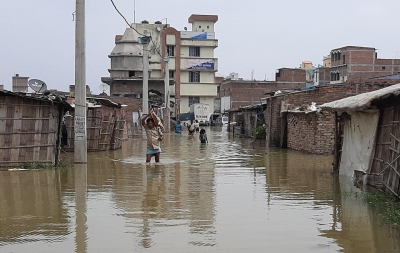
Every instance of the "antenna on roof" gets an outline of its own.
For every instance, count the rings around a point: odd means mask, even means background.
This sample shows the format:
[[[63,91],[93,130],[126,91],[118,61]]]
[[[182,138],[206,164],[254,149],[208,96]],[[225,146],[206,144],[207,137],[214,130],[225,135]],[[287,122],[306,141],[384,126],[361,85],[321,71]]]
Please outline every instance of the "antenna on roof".
[[[37,93],[46,91],[47,90],[47,86],[46,83],[41,80],[37,79],[30,79],[28,82],[29,87]]]
[[[136,23],[136,20],[135,22],[136,18],[136,0],[134,0],[134,23]]]

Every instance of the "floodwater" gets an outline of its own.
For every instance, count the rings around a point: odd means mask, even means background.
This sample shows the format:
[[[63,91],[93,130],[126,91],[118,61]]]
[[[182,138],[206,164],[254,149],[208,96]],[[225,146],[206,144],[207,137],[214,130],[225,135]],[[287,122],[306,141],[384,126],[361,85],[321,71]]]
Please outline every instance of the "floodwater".
[[[260,143],[253,144],[250,139],[233,139],[223,128],[208,128],[209,145],[200,144],[197,135],[193,138],[188,137],[186,131],[181,135],[167,133],[162,145],[161,164],[144,164],[146,143],[144,138],[126,141],[122,150],[89,154],[88,165],[73,165],[69,168],[53,170],[21,171],[0,171],[0,253],[34,252],[49,253],[158,252],[169,253],[210,252],[232,253],[237,252],[277,252],[281,253],[304,252],[341,252],[352,253],[385,252],[400,252],[400,232],[382,221],[378,214],[359,197],[360,190],[330,173],[332,157],[311,155],[289,150],[267,149]],[[70,159],[73,154],[63,154],[63,159]]]

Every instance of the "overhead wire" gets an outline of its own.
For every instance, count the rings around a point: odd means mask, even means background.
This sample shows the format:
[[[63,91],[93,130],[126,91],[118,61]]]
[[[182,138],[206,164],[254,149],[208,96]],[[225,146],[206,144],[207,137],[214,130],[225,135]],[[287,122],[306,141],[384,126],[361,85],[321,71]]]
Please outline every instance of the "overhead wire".
[[[113,0],[110,0],[113,6],[118,13],[124,20],[128,26],[138,33],[138,34],[147,38],[150,38],[150,40],[153,44],[155,46],[155,50],[160,57],[163,58],[163,57],[160,52],[157,46],[151,36],[146,35],[140,32],[129,23],[125,17],[119,10]]]
[[[145,37],[149,37],[151,41],[155,47],[155,50],[160,57],[163,58],[165,57],[163,56],[162,56],[157,46],[152,38],[152,36],[150,36],[143,34],[140,32],[129,23],[125,17],[119,10],[113,0],[110,0],[113,6],[118,13],[124,20],[128,26],[138,33],[140,35]],[[175,71],[177,67],[180,69],[181,69],[180,63],[179,65],[175,60]],[[148,50],[149,52],[152,50]]]

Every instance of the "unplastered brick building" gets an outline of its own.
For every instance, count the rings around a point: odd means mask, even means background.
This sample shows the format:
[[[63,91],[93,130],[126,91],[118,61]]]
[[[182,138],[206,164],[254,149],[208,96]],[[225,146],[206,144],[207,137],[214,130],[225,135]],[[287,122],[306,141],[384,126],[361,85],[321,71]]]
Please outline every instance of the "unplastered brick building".
[[[369,78],[375,77],[392,75],[400,72],[400,59],[380,59],[375,48],[370,47],[352,46],[343,47],[334,49],[330,52],[331,63],[330,72],[330,84],[343,83],[361,83]]]
[[[306,88],[306,72],[304,69],[292,68],[281,68],[276,71],[275,81],[244,80],[241,78],[226,79],[220,83],[218,90],[218,96],[221,102],[221,111],[241,108],[239,107],[261,104],[265,94],[280,90],[298,90]]]

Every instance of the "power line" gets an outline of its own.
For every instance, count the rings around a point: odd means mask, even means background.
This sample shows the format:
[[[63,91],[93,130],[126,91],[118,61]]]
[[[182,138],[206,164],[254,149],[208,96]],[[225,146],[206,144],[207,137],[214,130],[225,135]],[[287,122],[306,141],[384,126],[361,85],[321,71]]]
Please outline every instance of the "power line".
[[[118,13],[124,20],[128,26],[138,33],[140,35],[145,37],[149,37],[151,42],[152,42],[155,47],[155,50],[161,58],[163,57],[160,52],[157,48],[157,46],[154,41],[153,42],[152,36],[150,36],[143,34],[133,27],[132,26],[127,20],[125,17],[119,10],[115,4],[113,0],[110,0],[115,9]]]
[[[113,0],[110,0],[115,9],[118,13],[124,20],[128,26],[134,30],[140,35],[147,37],[148,37],[148,36],[141,33],[136,29],[135,28],[131,26],[125,17],[118,9]]]

